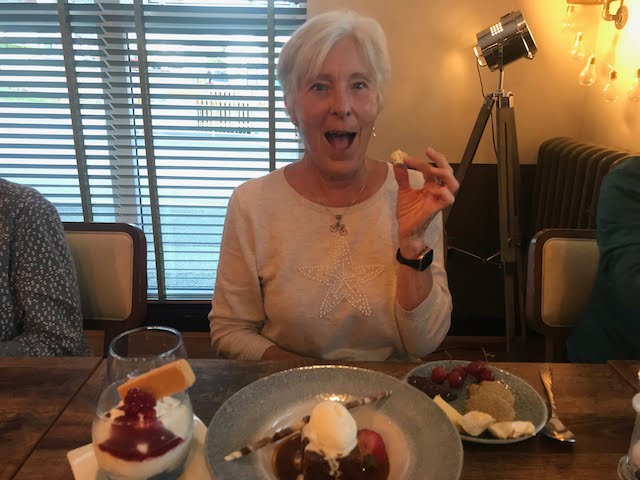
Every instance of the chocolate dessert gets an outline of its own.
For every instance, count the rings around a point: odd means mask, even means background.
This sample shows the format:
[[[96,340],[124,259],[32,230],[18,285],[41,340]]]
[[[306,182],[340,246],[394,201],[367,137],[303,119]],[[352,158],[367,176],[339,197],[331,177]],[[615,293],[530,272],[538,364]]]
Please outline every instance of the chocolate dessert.
[[[303,451],[305,452],[302,458],[303,476],[304,480],[333,480],[337,479],[346,480],[364,480],[364,475],[363,458],[359,447],[357,445],[346,457],[334,458],[328,458],[317,452],[304,450],[304,439],[303,441]]]
[[[365,429],[358,430],[355,420],[344,406],[336,402],[326,401],[315,405],[308,422],[302,429],[301,434],[295,434],[285,440],[276,451],[273,462],[274,470],[279,480],[353,480],[387,480],[389,472],[389,462],[383,439],[377,432]]]

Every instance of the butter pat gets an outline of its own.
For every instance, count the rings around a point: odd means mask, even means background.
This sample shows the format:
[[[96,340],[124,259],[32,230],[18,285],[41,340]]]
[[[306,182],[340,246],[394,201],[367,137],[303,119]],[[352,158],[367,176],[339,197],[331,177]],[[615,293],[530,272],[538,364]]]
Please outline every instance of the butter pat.
[[[195,376],[192,369],[186,360],[181,359],[152,370],[134,378],[124,383],[117,388],[120,397],[124,399],[128,391],[133,388],[138,388],[153,395],[156,400],[182,391],[190,387],[195,381]]]
[[[505,421],[507,422],[498,422],[493,424],[488,427],[489,432],[495,437],[499,439],[505,439],[512,438],[514,431],[514,427],[513,422]]]
[[[460,424],[463,430],[469,435],[474,436],[478,436],[484,432],[488,427],[496,422],[494,418],[490,415],[479,411],[470,411],[464,415],[460,421]]]
[[[444,400],[440,395],[436,395],[433,400],[436,404],[447,416],[459,432],[462,432],[462,428],[460,423],[462,419],[462,415],[455,409]]]
[[[488,427],[489,432],[495,437],[501,439],[517,438],[523,436],[533,435],[535,431],[534,425],[528,421],[514,421],[508,422],[498,422],[493,424]]]
[[[527,421],[514,421],[513,424],[514,430],[513,434],[511,438],[517,438],[523,436],[533,435],[535,431],[535,426],[531,422]]]

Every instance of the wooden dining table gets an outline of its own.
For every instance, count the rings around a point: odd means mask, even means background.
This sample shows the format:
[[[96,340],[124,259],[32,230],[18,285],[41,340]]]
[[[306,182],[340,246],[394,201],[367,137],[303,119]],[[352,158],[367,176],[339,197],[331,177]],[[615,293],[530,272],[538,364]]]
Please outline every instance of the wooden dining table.
[[[0,479],[10,479],[31,453],[41,439],[66,408],[68,404],[101,362],[102,358],[55,358],[51,359],[33,358],[0,358]]]
[[[640,361],[611,360],[607,363],[619,374],[638,392],[640,392]]]
[[[617,479],[616,467],[620,458],[627,453],[635,419],[631,400],[636,391],[612,365],[551,364],[558,414],[577,436],[576,444],[564,444],[539,434],[522,442],[505,445],[488,445],[463,442],[464,456],[462,479],[486,480],[507,479]],[[53,479],[74,479],[66,456],[66,452],[91,442],[91,426],[98,397],[105,385],[105,361],[91,372],[78,368],[78,360],[64,359],[51,366],[48,360],[40,360],[43,371],[48,369],[52,379],[75,376],[70,388],[76,388],[75,395],[66,396],[68,402],[52,423],[56,411],[54,407],[40,423],[40,439],[32,431],[13,424],[7,427],[14,442],[21,443],[21,458],[12,462],[20,467],[13,477],[13,470],[1,470],[0,478],[13,478],[22,480]],[[194,412],[207,426],[219,407],[238,390],[256,380],[276,372],[309,364],[304,362],[212,360],[190,360],[197,379],[190,391]],[[17,405],[27,408],[29,399],[38,395],[38,386],[21,391],[20,370],[38,365],[38,360],[16,360],[9,372],[0,373],[3,391],[11,390]],[[492,363],[496,367],[503,369],[525,380],[547,401],[539,376],[540,363]],[[416,363],[356,362],[345,364],[377,371],[401,379]],[[0,399],[0,413],[11,401],[5,393]],[[84,360],[89,370],[101,360]],[[30,372],[41,379],[48,374]],[[47,385],[42,385],[41,394],[46,395]],[[30,444],[20,437],[32,438]]]

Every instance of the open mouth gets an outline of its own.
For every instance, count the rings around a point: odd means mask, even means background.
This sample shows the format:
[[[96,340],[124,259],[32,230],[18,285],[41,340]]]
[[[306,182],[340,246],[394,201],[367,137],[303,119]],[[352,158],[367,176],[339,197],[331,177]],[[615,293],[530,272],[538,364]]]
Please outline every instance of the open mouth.
[[[325,137],[330,145],[335,149],[344,150],[348,149],[353,143],[356,137],[356,132],[346,131],[329,131],[325,133]]]

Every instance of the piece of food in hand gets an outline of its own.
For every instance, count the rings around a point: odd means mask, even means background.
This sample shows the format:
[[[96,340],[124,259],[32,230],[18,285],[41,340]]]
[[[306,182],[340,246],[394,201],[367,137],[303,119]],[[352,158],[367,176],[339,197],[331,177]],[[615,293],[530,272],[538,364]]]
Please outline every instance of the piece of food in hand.
[[[356,422],[346,408],[338,402],[324,401],[316,405],[312,411],[309,422],[302,430],[302,471],[304,480],[329,480],[337,478],[345,479],[360,478],[364,466],[363,457],[358,444]]]
[[[479,384],[469,385],[469,397],[466,402],[465,407],[467,412],[478,411],[486,413],[495,418],[497,422],[513,421],[515,417],[515,413],[514,406],[515,400],[512,393],[508,388],[499,382],[488,381],[484,381]]]
[[[462,416],[457,410],[450,405],[437,394],[433,399],[437,406],[444,412],[455,427],[459,432],[463,432],[460,423]]]
[[[488,414],[477,411],[470,411],[461,417],[460,424],[464,432],[472,436],[478,436],[484,432],[488,427],[496,422],[495,418]]]
[[[184,359],[180,359],[152,370],[141,375],[133,378],[119,386],[117,390],[121,398],[124,399],[130,389],[135,388],[151,393],[155,399],[166,397],[187,389],[195,382],[195,376],[188,362]]]
[[[405,161],[409,156],[408,154],[403,151],[399,149],[394,151],[393,151],[390,156],[393,165],[399,166],[403,166],[405,165]]]

